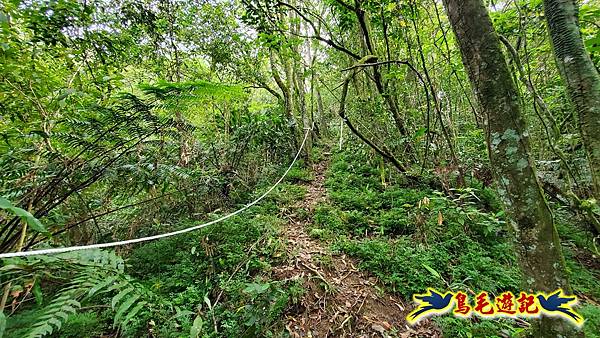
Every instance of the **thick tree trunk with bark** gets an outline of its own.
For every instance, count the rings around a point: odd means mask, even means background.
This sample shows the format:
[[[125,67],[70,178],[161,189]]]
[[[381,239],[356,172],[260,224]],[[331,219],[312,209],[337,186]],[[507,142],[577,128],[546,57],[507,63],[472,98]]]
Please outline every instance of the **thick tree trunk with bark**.
[[[579,127],[590,165],[595,196],[600,198],[600,76],[584,46],[578,23],[578,10],[575,0],[544,0],[545,14],[552,43],[557,65],[561,75],[567,87],[568,94],[577,112],[579,120]]]
[[[521,109],[519,95],[500,47],[500,41],[494,30],[486,9],[481,0],[444,0],[449,19],[458,41],[463,61],[485,117],[488,150],[498,187],[498,192],[503,202],[516,241],[515,246],[525,278],[525,288],[530,291],[552,291],[560,287],[570,294],[570,289],[564,264],[560,243],[551,212],[542,193],[535,174],[534,162],[530,155],[528,140],[528,134]],[[536,335],[543,337],[573,336],[572,329],[566,321],[542,316],[542,320],[535,320]]]

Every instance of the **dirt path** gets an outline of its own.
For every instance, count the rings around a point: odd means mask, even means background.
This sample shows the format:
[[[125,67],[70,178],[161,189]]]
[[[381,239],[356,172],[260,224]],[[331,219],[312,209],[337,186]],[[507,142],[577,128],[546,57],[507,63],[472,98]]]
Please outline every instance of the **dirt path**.
[[[305,292],[300,304],[292,312],[287,314],[286,327],[292,337],[435,337],[439,337],[439,331],[429,323],[412,327],[407,326],[404,318],[410,309],[410,305],[384,292],[382,287],[377,287],[377,279],[358,270],[356,261],[344,255],[331,253],[326,244],[309,236],[306,226],[310,223],[315,208],[327,199],[324,184],[327,162],[321,162],[313,165],[314,180],[306,185],[307,191],[305,198],[293,207],[289,222],[283,231],[288,243],[288,265],[275,268],[275,276],[280,279],[290,279],[303,278],[304,282]],[[295,210],[304,209],[310,215],[307,220],[300,220]]]

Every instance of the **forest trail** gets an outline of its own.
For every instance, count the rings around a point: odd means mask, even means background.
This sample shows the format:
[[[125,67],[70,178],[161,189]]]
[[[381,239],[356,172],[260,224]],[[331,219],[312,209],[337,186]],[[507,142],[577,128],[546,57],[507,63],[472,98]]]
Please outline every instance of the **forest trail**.
[[[287,246],[288,263],[275,268],[275,275],[279,280],[303,278],[305,291],[299,304],[287,314],[285,321],[287,330],[293,338],[307,337],[441,337],[439,329],[429,322],[412,327],[407,326],[405,317],[412,308],[411,304],[383,291],[383,287],[377,283],[376,278],[358,270],[356,260],[341,254],[332,252],[324,242],[310,237],[307,227],[312,221],[315,208],[327,199],[324,183],[328,161],[322,161],[312,165],[313,180],[305,185],[307,192],[304,199],[296,203],[290,210],[289,221],[283,230]],[[309,217],[299,217],[301,208],[308,213]]]

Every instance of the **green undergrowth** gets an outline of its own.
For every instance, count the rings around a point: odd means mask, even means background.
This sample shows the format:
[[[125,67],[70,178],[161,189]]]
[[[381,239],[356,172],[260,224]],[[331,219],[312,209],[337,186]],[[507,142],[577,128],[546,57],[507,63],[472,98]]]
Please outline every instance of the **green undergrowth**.
[[[308,183],[314,179],[314,175],[309,169],[305,167],[303,160],[299,160],[290,170],[287,174],[285,178],[286,182],[295,183]]]
[[[316,208],[309,235],[330,243],[333,249],[359,259],[359,267],[374,274],[388,290],[409,299],[413,294],[424,292],[428,286],[444,290],[485,291],[495,294],[505,291],[519,291],[521,276],[512,246],[510,233],[506,229],[504,217],[493,191],[473,181],[468,188],[453,191],[451,196],[424,186],[409,186],[389,168],[382,170],[379,160],[362,147],[334,154],[326,178],[328,202]],[[574,226],[559,219],[559,226],[565,247],[565,254],[573,286],[576,291],[597,299],[600,291],[598,284],[599,272],[585,267],[574,259],[574,252],[589,251],[589,246],[583,246],[585,239],[577,237]],[[435,319],[447,337],[485,337],[515,335],[522,331],[512,320],[464,320],[444,316]],[[580,308],[589,322],[584,328],[590,332],[598,325],[598,307],[587,305]]]
[[[298,302],[303,291],[299,281],[274,281],[270,276],[273,265],[281,264],[285,258],[285,248],[279,230],[284,221],[279,217],[281,210],[304,196],[304,188],[285,182],[275,188],[260,204],[241,214],[193,233],[151,243],[137,249],[129,257],[128,264],[136,267],[135,276],[154,292],[170,300],[162,315],[160,310],[150,314],[139,323],[153,322],[156,326],[155,331],[159,337],[173,337],[188,336],[190,332],[199,333],[199,337],[265,337],[278,336],[282,332],[281,319],[284,312]],[[303,176],[302,169],[295,168],[295,178]],[[254,198],[263,192],[259,190]]]
[[[303,292],[301,280],[278,280],[272,277],[273,266],[286,263],[286,250],[280,230],[285,221],[282,216],[290,206],[305,196],[306,188],[296,184],[310,180],[312,174],[299,163],[292,168],[289,176],[259,203],[239,214],[225,220],[195,231],[151,242],[125,250],[120,254],[125,260],[125,270],[132,282],[144,291],[144,306],[126,326],[118,327],[113,325],[114,312],[111,308],[111,298],[102,297],[91,303],[82,303],[79,311],[65,315],[64,321],[53,331],[56,337],[91,337],[108,336],[139,337],[143,336],[166,337],[280,337],[285,330],[282,319],[284,314],[297,305]],[[254,193],[240,196],[238,203],[232,203],[230,210],[218,210],[199,219],[175,219],[172,224],[153,224],[154,229],[145,230],[154,233],[187,228],[222,216],[241,207],[262,195],[277,179],[283,173],[283,169],[268,176]],[[33,307],[10,319],[9,336],[20,336],[20,332],[26,332],[33,318],[39,317],[38,311]],[[51,297],[52,291],[44,291],[44,297]]]

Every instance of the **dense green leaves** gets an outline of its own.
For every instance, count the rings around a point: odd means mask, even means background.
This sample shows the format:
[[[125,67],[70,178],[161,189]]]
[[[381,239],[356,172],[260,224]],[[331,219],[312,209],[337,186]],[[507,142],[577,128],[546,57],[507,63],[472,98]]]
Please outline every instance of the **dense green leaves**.
[[[226,337],[278,336],[285,330],[282,319],[299,311],[304,280],[282,280],[272,272],[278,264],[287,264],[285,242],[277,228],[288,222],[289,211],[311,224],[306,233],[357,259],[359,266],[379,278],[385,290],[406,297],[428,286],[514,291],[520,281],[503,214],[494,190],[482,113],[475,100],[443,6],[437,1],[312,0],[302,1],[243,0],[195,1],[5,0],[0,4],[0,252],[97,243],[153,235],[191,226],[222,215],[260,195],[296,154],[305,129],[313,126],[300,159],[285,179],[262,204],[231,220],[190,235],[119,249],[119,255],[102,251],[6,260],[0,270],[8,301],[3,313],[9,336],[40,335],[78,336],[85,331],[92,335]],[[505,38],[504,50],[518,88],[538,175],[554,211],[558,210],[570,252],[567,257],[576,287],[597,302],[593,281],[598,269],[579,264],[588,260],[594,241],[588,225],[600,217],[595,196],[591,195],[589,171],[576,118],[554,63],[541,0],[486,3],[496,31]],[[600,59],[599,3],[595,0],[582,3],[579,12],[581,35],[596,68]],[[327,177],[327,199],[311,210],[295,207],[319,172],[312,172],[311,164],[334,156]],[[441,322],[448,336],[491,336],[501,329],[515,332],[512,323]],[[396,157],[407,173],[398,173],[340,121],[340,85],[348,75],[348,94],[342,107],[355,130],[379,149]],[[19,244],[24,223],[27,229],[22,248]]]
[[[35,231],[41,233],[48,234],[48,230],[43,226],[41,222],[30,213],[23,209],[13,206],[10,201],[0,196],[0,209],[7,210],[16,216],[20,217],[24,221]]]
[[[42,337],[59,331],[64,323],[82,307],[82,303],[96,302],[100,299],[97,295],[109,293],[113,295],[111,302],[114,312],[114,323],[124,329],[127,325],[142,309],[151,295],[140,285],[132,281],[130,277],[124,274],[124,263],[122,259],[113,253],[99,250],[90,250],[45,257],[44,256],[21,259],[17,258],[10,260],[8,264],[4,266],[1,272],[3,280],[10,280],[18,285],[22,283],[29,285],[38,302],[38,306],[31,312],[22,326],[9,326],[10,334],[20,334],[26,337]],[[63,287],[51,297],[49,303],[44,303],[42,297],[40,283],[54,282],[68,278]],[[31,275],[35,276],[33,282],[28,282]]]

